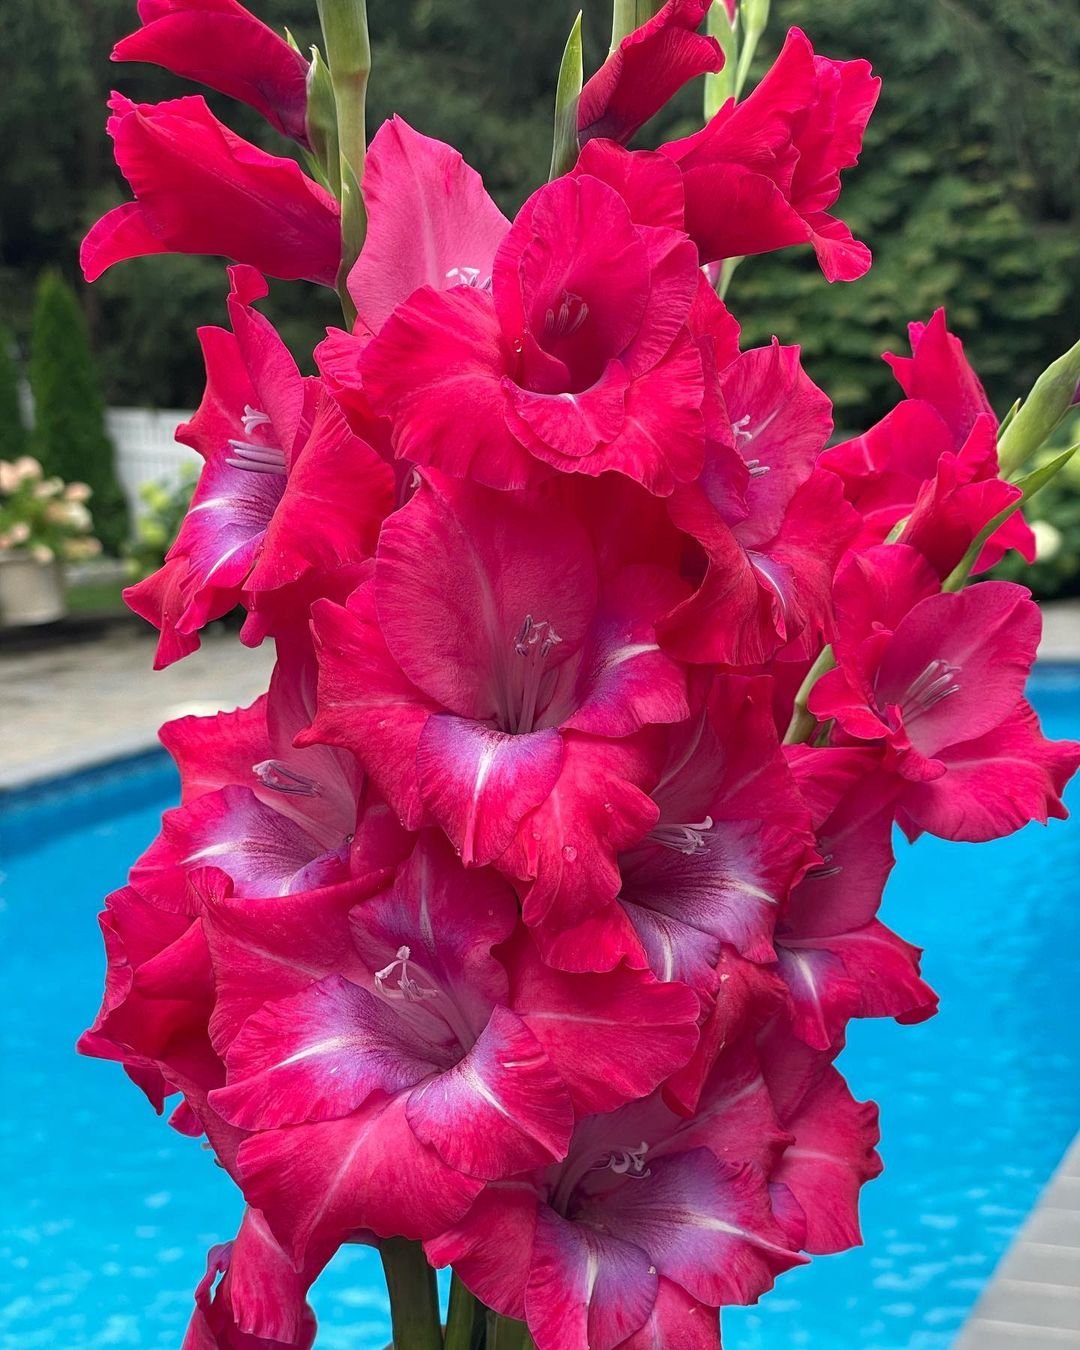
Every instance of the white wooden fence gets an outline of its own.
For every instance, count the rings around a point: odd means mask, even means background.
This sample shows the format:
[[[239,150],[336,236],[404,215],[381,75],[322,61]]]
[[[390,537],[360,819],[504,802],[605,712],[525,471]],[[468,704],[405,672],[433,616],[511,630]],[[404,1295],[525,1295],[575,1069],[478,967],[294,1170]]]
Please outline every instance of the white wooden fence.
[[[201,461],[195,451],[174,441],[175,427],[192,416],[189,411],[136,408],[110,408],[106,415],[108,430],[115,448],[117,473],[134,516],[140,516],[147,510],[139,492],[145,483],[159,482],[169,485],[177,483],[186,464],[198,465]]]

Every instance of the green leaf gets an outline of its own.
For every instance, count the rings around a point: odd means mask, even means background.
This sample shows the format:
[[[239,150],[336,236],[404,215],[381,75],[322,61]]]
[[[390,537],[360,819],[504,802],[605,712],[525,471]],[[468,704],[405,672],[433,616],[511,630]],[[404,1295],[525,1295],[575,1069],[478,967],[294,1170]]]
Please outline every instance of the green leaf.
[[[556,91],[554,122],[553,146],[549,179],[553,179],[569,171],[576,161],[578,152],[577,129],[577,110],[583,83],[582,37],[581,32],[582,15],[579,11],[568,37],[561,61]]]
[[[965,584],[986,542],[1010,517],[1052,480],[1069,462],[1080,447],[1078,442],[1039,468],[1014,483],[1021,491],[1021,496],[988,522],[977,536],[957,566],[944,581],[942,589],[945,593],[959,591]]]

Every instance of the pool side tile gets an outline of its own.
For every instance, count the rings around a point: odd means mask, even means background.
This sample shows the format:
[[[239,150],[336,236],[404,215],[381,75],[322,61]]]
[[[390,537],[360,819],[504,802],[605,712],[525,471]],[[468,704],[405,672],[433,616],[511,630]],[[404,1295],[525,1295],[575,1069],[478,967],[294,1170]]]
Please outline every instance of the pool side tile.
[[[1075,1348],[1080,1345],[1080,1334],[1066,1330],[1057,1331],[1044,1328],[992,1322],[988,1320],[978,1320],[971,1323],[954,1346],[952,1350],[1059,1350],[1063,1347]]]
[[[1066,1154],[1026,1222],[979,1299],[968,1322],[955,1343],[954,1350],[1038,1350],[1045,1346],[1068,1346],[1080,1348],[1080,1136]]]
[[[1021,1241],[1014,1244],[999,1268],[1001,1275],[1013,1280],[1080,1288],[1080,1247],[1066,1247],[1030,1241]]]

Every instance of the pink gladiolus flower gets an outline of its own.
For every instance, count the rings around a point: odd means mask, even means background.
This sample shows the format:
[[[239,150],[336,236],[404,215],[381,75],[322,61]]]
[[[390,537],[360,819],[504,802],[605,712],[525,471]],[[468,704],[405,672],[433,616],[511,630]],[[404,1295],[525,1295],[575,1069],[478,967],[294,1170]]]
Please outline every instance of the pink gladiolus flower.
[[[511,497],[427,472],[411,502],[384,524],[372,580],[355,591],[346,608],[322,603],[313,608],[321,671],[316,721],[303,742],[325,741],[350,748],[410,829],[433,820],[442,826],[467,865],[493,862],[516,876],[530,876],[529,814],[557,795],[566,829],[585,803],[580,781],[593,772],[630,784],[641,770],[635,733],[650,724],[678,721],[688,714],[682,669],[657,646],[653,624],[684,592],[674,572],[627,557],[618,513],[591,518],[583,509],[588,499],[540,488]],[[614,786],[602,839],[617,836],[634,804]],[[558,852],[576,862],[576,846],[567,841]]]
[[[620,852],[617,860],[621,883],[618,897],[602,906],[603,893],[581,894],[562,886],[552,897],[548,873],[527,892],[523,909],[525,921],[537,924],[537,939],[548,962],[573,969],[594,968],[602,948],[601,932],[614,952],[628,954],[639,964],[647,964],[660,979],[684,981],[703,994],[715,993],[720,977],[717,966],[725,943],[753,961],[773,961],[772,931],[791,887],[810,861],[809,817],[795,790],[777,742],[766,682],[719,677],[701,713],[667,731],[663,766],[651,794],[649,825]],[[738,740],[731,739],[731,728],[739,727]]]
[[[190,96],[153,105],[138,104],[115,92],[108,101],[113,114],[107,124],[118,166],[137,199],[110,211],[90,229],[81,246],[80,261],[86,281],[93,281],[115,263],[134,257],[170,252],[221,255],[272,276],[334,285],[340,259],[339,207],[332,196],[303,172],[295,161],[268,154],[233,133],[213,116],[202,97]]]
[[[686,196],[686,229],[698,246],[703,262],[764,252],[806,242],[812,243],[824,276],[831,281],[857,279],[869,269],[871,258],[867,246],[854,240],[846,224],[827,212],[840,195],[840,171],[857,163],[865,127],[881,87],[866,61],[841,62],[818,56],[801,30],[791,29],[778,60],[747,99],[738,104],[728,101],[701,132],[660,147],[682,170]]]
[[[199,331],[207,369],[207,390],[195,418],[177,430],[177,438],[200,452],[205,462],[190,510],[161,571],[125,592],[126,603],[163,632],[156,665],[163,666],[197,646],[197,630],[245,600],[292,585],[312,571],[330,572],[370,556],[381,520],[393,503],[392,471],[372,448],[352,433],[335,401],[321,391],[319,381],[301,377],[293,359],[267,319],[251,306],[267,292],[264,281],[250,268],[233,268],[228,306],[233,332],[212,327]],[[312,531],[310,522],[316,510],[320,527]]]
[[[780,972],[792,1002],[792,1031],[812,1048],[824,1050],[836,1045],[851,1017],[893,1017],[902,1022],[923,1021],[937,1010],[937,996],[919,977],[918,952],[875,918],[893,861],[891,837],[896,790],[892,777],[881,770],[879,753],[865,748],[811,749],[797,746],[790,756],[800,790],[812,808],[820,862],[809,869],[791,893],[785,912],[778,920],[775,940]]]
[[[899,823],[912,838],[924,830],[945,838],[980,841],[1011,833],[1029,821],[1067,814],[1059,795],[1080,761],[1080,745],[1045,741],[1022,691],[1033,662],[1041,628],[1040,614],[1025,588],[1004,582],[985,582],[957,594],[938,594],[934,572],[913,548],[886,545],[852,557],[836,577],[838,667],[817,682],[809,706],[820,719],[833,719],[848,735],[885,744],[890,769],[901,781],[896,807]]]
[[[673,495],[670,508],[673,522],[700,543],[706,562],[699,589],[659,625],[663,646],[684,660],[758,666],[786,648],[789,656],[805,656],[817,651],[830,626],[830,587],[836,565],[859,523],[832,476],[814,467],[831,427],[830,402],[802,371],[797,348],[774,346],[748,351],[720,372],[719,382],[730,428],[729,439],[712,439],[706,468],[698,481]]]
[[[564,1164],[487,1187],[461,1223],[426,1244],[430,1260],[448,1263],[487,1305],[527,1323],[539,1350],[612,1350],[659,1344],[719,1347],[715,1307],[754,1301],[771,1286],[777,1274],[803,1261],[798,1249],[826,1250],[858,1234],[854,1205],[860,1183],[877,1174],[875,1113],[854,1103],[826,1059],[803,1060],[778,1047],[762,1065],[745,1041],[725,1051],[710,1074],[697,1116],[689,1120],[671,1112],[657,1096],[579,1123]],[[827,1176],[798,1156],[803,1139],[827,1146],[836,1163]],[[830,1216],[827,1222],[807,1217],[810,1203]]]
[[[704,454],[702,359],[687,325],[701,279],[695,249],[683,233],[665,226],[636,224],[622,196],[606,182],[587,173],[550,182],[527,201],[495,255],[490,289],[464,283],[446,291],[426,285],[388,317],[362,358],[362,382],[375,412],[391,419],[394,450],[403,458],[502,489],[525,486],[557,470],[594,476],[614,469],[662,495],[699,474]]]
[[[697,33],[710,7],[710,0],[668,0],[653,18],[626,36],[582,89],[578,105],[578,137],[581,144],[597,136],[624,143],[693,77],[723,69],[724,55],[717,40]]]
[[[138,11],[143,27],[115,44],[112,60],[148,62],[205,85],[253,107],[279,131],[306,146],[308,142],[306,124],[308,64],[296,50],[235,0],[139,0]]]
[[[967,362],[960,341],[947,330],[944,310],[938,309],[927,324],[910,324],[912,358],[885,355],[907,397],[864,435],[826,450],[819,461],[842,478],[846,496],[864,519],[858,542],[863,547],[883,541],[898,522],[912,516],[904,537],[932,560],[944,578],[986,523],[1018,497],[1018,490],[999,480],[996,445],[998,422],[975,372]],[[978,572],[993,566],[1009,548],[1016,548],[1029,562],[1034,560],[1034,539],[1026,522],[1017,512],[990,538],[975,567]]]
[[[417,1212],[409,1222],[418,1237],[450,1206],[472,1199],[480,1182],[563,1157],[576,1110],[608,1109],[646,1093],[694,1050],[698,1004],[689,991],[636,971],[612,976],[558,976],[519,942],[503,964],[491,951],[510,937],[517,922],[513,892],[496,874],[465,872],[438,835],[423,835],[392,888],[350,907],[347,887],[253,905],[225,899],[206,917],[210,946],[220,969],[244,969],[220,988],[216,1034],[227,1064],[228,1084],[209,1095],[211,1108],[240,1129],[259,1131],[240,1148],[239,1162],[249,1198],[261,1197],[274,1230],[298,1257],[315,1234],[338,1239],[359,1226],[387,1235],[401,1223],[396,1168],[377,1184],[366,1171],[342,1172],[359,1147],[415,1159]],[[650,1053],[631,1056],[630,1048],[645,1031],[650,1038]],[[238,963],[239,953],[255,948],[259,955]]]

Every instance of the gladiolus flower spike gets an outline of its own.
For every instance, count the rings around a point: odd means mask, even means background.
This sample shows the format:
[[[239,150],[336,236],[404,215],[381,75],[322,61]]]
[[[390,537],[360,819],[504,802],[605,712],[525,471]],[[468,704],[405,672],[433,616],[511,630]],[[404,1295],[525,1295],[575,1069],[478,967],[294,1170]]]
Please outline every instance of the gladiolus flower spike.
[[[361,0],[323,0],[324,50],[315,67],[233,0],[139,0],[142,25],[113,55],[156,63],[248,103],[320,161],[325,182],[237,137],[194,95],[146,106],[114,94],[108,128],[134,199],[99,220],[82,246],[88,280],[126,257],[176,250],[228,258],[227,327],[200,328],[207,392],[178,437],[204,459],[191,508],[159,571],[127,592],[130,606],[159,629],[158,666],[192,652],[204,625],[242,606],[242,640],[277,648],[269,691],[246,709],[167,722],[160,737],[179,768],[183,796],[100,917],[109,966],[101,1009],[79,1049],[119,1063],[179,1132],[205,1138],[247,1205],[236,1240],[211,1249],[184,1344],[187,1350],[308,1350],[317,1333],[306,1291],[344,1242],[380,1246],[399,1347],[443,1348],[431,1266],[455,1270],[445,1350],[646,1350],[719,1350],[719,1309],[758,1300],[788,1268],[859,1243],[858,1192],[880,1169],[876,1107],[853,1099],[836,1064],[852,1017],[924,1020],[937,1009],[914,948],[878,919],[895,832],[981,842],[1060,815],[1080,745],[1046,740],[1024,692],[1039,641],[1040,615],[1023,586],[975,578],[1010,549],[1034,557],[1023,506],[1069,456],[1022,468],[1075,393],[1075,352],[1057,364],[1004,429],[942,311],[911,327],[911,356],[888,356],[904,397],[865,434],[831,447],[832,407],[789,340],[751,349],[709,279],[723,260],[809,242],[829,280],[857,279],[871,255],[832,211],[879,91],[867,63],[821,57],[798,29],[747,99],[726,98],[699,132],[655,150],[627,149],[631,137],[687,80],[706,75],[737,96],[766,7],[728,4],[706,37],[704,0],[618,5],[613,52],[587,81],[575,25],[559,82],[553,174],[509,221],[458,152],[393,117],[362,145],[368,42]],[[263,310],[267,275],[338,287],[349,328],[331,329],[306,377]]]

